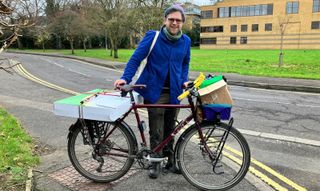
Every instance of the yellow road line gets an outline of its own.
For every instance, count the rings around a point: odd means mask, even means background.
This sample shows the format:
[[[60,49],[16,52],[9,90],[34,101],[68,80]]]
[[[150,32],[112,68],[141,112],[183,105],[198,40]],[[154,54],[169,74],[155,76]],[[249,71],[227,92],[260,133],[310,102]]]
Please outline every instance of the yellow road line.
[[[282,175],[278,173],[274,170],[260,162],[254,159],[250,160],[255,164],[261,168],[265,170],[282,181],[289,185],[293,188],[297,190],[298,191],[307,191],[307,189],[299,185]]]
[[[249,168],[249,172],[250,172],[256,176],[258,177],[269,185],[273,187],[275,189],[279,191],[285,191],[289,190],[285,188],[280,185],[274,181],[264,174],[254,168],[255,167],[250,166]],[[227,157],[240,165],[242,164],[242,161],[234,156],[226,152],[223,152],[223,155]]]
[[[21,64],[17,66],[18,69],[20,74],[21,74],[31,80],[35,82],[50,88],[53,89],[61,91],[66,93],[76,95],[80,93],[70,90],[66,89],[48,82],[40,79],[31,74],[24,69]]]
[[[251,162],[264,170],[277,178],[285,183],[298,191],[307,191],[307,189],[297,184],[291,180],[280,174],[271,168],[260,162],[253,158],[251,158]],[[231,152],[236,154],[241,157],[242,157],[242,153],[226,145],[225,144],[225,148]],[[267,183],[269,183],[268,181]]]

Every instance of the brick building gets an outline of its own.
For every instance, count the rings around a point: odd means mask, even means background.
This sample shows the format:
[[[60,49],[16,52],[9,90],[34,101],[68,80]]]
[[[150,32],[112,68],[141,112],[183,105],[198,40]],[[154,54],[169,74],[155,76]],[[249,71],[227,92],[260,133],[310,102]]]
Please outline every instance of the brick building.
[[[282,40],[284,49],[320,49],[320,0],[225,0],[219,1],[214,5],[206,6],[201,6],[201,32],[200,36],[201,40],[200,49],[279,49]]]

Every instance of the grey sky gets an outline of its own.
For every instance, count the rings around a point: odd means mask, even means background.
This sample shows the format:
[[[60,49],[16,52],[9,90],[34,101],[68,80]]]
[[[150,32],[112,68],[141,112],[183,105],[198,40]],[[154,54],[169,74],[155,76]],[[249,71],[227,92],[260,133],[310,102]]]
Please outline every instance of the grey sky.
[[[186,2],[186,1],[199,5],[207,5],[213,2],[210,0],[181,0],[181,2]]]

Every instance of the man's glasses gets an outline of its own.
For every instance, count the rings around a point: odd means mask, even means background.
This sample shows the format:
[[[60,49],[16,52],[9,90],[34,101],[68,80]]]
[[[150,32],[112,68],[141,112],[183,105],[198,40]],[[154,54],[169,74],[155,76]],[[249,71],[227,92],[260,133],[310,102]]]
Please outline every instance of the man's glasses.
[[[182,22],[182,20],[180,19],[168,18],[168,21],[172,22],[170,23],[174,23],[175,20],[177,24],[183,23]]]

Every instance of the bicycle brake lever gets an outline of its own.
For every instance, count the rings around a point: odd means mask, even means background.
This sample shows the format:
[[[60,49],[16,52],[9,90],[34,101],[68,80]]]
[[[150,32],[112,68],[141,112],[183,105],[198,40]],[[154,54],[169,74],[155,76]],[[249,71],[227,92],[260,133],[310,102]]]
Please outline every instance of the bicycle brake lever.
[[[189,82],[186,89],[189,89],[193,87],[194,86],[194,82]]]
[[[121,97],[126,97],[128,93],[127,91],[123,90],[121,90]]]

